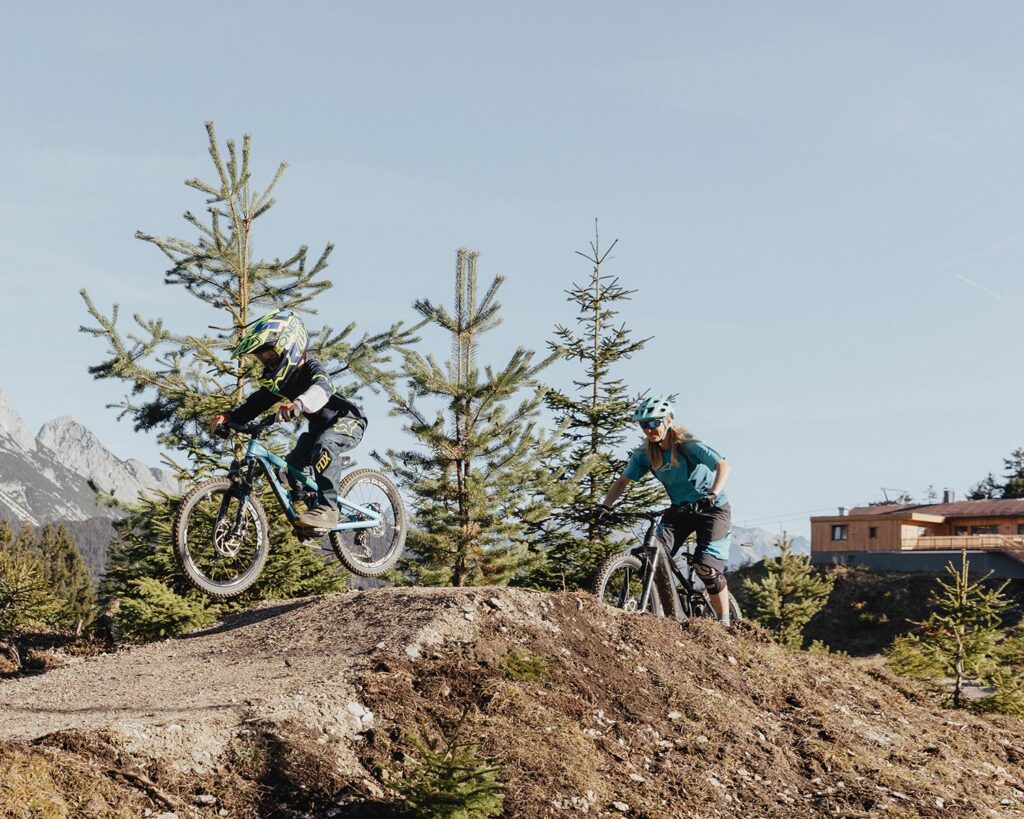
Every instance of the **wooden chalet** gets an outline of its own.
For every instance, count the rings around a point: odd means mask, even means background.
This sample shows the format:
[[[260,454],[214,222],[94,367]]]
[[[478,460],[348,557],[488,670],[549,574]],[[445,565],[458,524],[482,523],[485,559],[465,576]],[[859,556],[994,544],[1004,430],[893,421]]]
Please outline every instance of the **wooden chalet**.
[[[972,567],[982,571],[992,570],[999,577],[1024,577],[1024,499],[1000,500],[953,501],[948,494],[942,503],[920,504],[889,504],[839,509],[838,515],[811,517],[811,541],[812,561],[816,563],[841,563],[897,571],[940,571],[961,549],[969,551]]]

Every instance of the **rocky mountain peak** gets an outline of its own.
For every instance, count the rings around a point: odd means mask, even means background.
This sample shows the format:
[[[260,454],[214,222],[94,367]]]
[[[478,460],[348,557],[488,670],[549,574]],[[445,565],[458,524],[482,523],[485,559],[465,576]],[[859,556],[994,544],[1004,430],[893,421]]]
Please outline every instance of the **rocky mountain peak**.
[[[92,432],[69,416],[60,416],[43,424],[36,438],[37,442],[53,451],[58,453],[81,450],[102,449],[102,445]]]
[[[18,448],[26,452],[32,452],[36,450],[36,442],[20,416],[11,404],[4,393],[0,390],[0,437],[5,436],[11,439]]]

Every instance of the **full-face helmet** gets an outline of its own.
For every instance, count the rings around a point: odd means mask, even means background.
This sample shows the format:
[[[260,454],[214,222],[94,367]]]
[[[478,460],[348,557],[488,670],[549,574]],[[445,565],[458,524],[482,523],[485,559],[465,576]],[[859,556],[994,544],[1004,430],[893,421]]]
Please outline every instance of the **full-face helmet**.
[[[263,370],[257,381],[263,387],[277,393],[282,385],[300,363],[308,346],[308,334],[298,316],[286,309],[269,313],[257,320],[248,332],[242,337],[232,353],[234,359],[246,354],[253,354],[263,362]]]

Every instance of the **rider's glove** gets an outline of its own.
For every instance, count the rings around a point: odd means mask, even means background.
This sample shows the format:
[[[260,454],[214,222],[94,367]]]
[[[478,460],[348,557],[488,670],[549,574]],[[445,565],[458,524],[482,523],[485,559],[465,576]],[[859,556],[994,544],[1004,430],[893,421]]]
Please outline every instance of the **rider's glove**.
[[[717,493],[710,493],[699,498],[696,503],[696,509],[698,512],[707,514],[715,510],[717,503]]]
[[[215,414],[210,421],[210,430],[215,434],[220,426],[227,422],[228,418],[225,414]]]
[[[283,402],[278,408],[277,412],[278,416],[281,421],[288,421],[298,417],[302,411],[300,405],[295,402]]]
[[[612,514],[612,509],[609,505],[603,504],[597,504],[595,508],[595,518],[597,523],[606,523]]]

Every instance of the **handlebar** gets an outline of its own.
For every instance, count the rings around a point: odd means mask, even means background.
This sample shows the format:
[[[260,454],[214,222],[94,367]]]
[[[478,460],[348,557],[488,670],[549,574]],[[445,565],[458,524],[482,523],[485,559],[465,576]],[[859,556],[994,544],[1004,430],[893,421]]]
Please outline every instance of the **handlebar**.
[[[275,415],[271,415],[261,421],[242,425],[227,421],[218,426],[214,432],[217,437],[226,438],[233,432],[254,437],[258,437],[270,427],[276,423]]]
[[[671,512],[676,512],[686,514],[695,512],[697,508],[696,503],[690,503],[676,504],[662,509],[656,510],[629,512],[618,512],[613,509],[610,516],[612,520],[618,521],[637,520],[646,520],[652,523],[660,519],[665,515]]]

